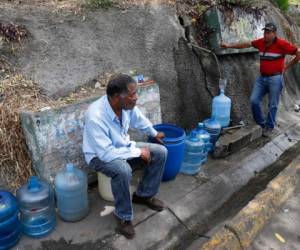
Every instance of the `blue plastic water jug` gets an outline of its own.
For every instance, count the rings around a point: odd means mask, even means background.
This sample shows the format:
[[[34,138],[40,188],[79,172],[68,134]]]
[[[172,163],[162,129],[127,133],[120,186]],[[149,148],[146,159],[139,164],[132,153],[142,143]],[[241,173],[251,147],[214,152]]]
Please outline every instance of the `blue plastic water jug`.
[[[181,173],[193,175],[198,173],[200,170],[203,160],[204,162],[205,154],[207,158],[207,155],[204,150],[205,146],[205,144],[202,140],[197,137],[197,133],[193,130],[190,135],[187,138],[185,142],[185,153],[183,163],[182,163],[180,171]]]
[[[213,118],[209,118],[211,119],[207,119],[202,123],[204,123],[204,127],[206,131],[210,134],[210,139],[212,144],[212,148],[210,152],[212,151],[214,147],[216,142],[218,139],[220,135],[221,131],[222,128],[220,123],[215,119]]]
[[[206,131],[203,123],[199,122],[197,127],[194,131],[197,133],[197,137],[203,141],[205,145],[204,150],[207,154],[212,148],[212,143],[210,141],[210,134]],[[207,156],[206,159],[204,162],[207,160]]]
[[[8,249],[12,247],[17,243],[20,238],[21,234],[21,228],[20,223],[18,217],[19,210],[16,198],[9,192],[8,191],[0,190],[0,250]]]
[[[63,171],[57,174],[55,178],[55,190],[57,201],[57,206],[59,215],[63,220],[68,221],[77,221],[83,219],[87,215],[89,211],[88,196],[88,190],[87,177],[85,173],[81,170],[74,167],[72,163],[68,163]]]
[[[27,183],[20,188],[17,192],[17,198],[19,202],[21,212],[20,217],[22,228],[23,233],[29,236],[34,237],[42,237],[47,235],[55,228],[56,222],[56,217],[54,203],[54,192],[50,185],[43,181],[41,181],[37,176],[32,176]]]
[[[214,97],[212,103],[212,118],[214,118],[220,123],[222,127],[228,127],[228,126],[230,122],[231,102],[231,100],[229,97],[225,96],[224,91],[222,88],[220,91],[221,92],[219,96]]]

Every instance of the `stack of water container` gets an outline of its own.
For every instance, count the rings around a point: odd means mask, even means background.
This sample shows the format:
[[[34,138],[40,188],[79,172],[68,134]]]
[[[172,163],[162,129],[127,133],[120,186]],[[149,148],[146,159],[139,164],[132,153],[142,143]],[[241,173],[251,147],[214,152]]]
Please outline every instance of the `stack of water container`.
[[[212,113],[211,118],[207,119],[202,123],[198,123],[197,128],[193,130],[186,138],[185,143],[185,153],[183,162],[181,166],[180,172],[187,174],[197,174],[201,169],[201,165],[207,161],[207,157],[208,153],[213,151],[215,145],[220,135],[222,128],[226,127],[230,124],[231,99],[226,96],[225,95],[226,80],[220,78],[220,95],[213,98],[212,107]]]
[[[203,123],[199,123],[197,128],[192,131],[185,141],[185,153],[182,165],[181,166],[180,172],[186,174],[191,174],[189,175],[197,174],[201,169],[201,165],[205,163],[207,160],[208,153],[212,146],[210,141],[210,137],[209,132],[205,131]]]
[[[185,174],[192,174],[190,175],[197,174],[200,170],[200,166],[201,166],[205,156],[204,153],[204,142],[200,139],[197,137],[197,133],[193,130],[190,135],[187,138],[185,142],[185,152],[184,159],[181,166],[180,172],[181,172]]]
[[[55,179],[55,192],[51,185],[36,176],[30,177],[27,183],[17,190],[16,197],[6,191],[0,191],[0,250],[8,249],[14,246],[20,238],[22,233],[30,237],[37,238],[46,236],[56,227],[56,218],[54,192],[56,195],[58,212],[61,218],[66,221],[77,221],[85,217],[89,211],[87,188],[88,189],[87,177],[85,173],[71,164],[67,164],[66,168],[58,174]]]

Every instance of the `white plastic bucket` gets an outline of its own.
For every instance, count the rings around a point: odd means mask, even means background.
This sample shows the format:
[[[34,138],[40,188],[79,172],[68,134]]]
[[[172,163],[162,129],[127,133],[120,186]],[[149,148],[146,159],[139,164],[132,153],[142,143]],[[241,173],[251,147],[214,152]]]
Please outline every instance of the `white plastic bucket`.
[[[107,176],[100,172],[98,172],[98,190],[100,195],[104,200],[112,202],[114,201],[114,198],[112,193],[111,184],[111,178]],[[135,171],[133,174],[131,183],[130,190],[131,195],[136,191],[140,178],[142,175],[143,171]]]

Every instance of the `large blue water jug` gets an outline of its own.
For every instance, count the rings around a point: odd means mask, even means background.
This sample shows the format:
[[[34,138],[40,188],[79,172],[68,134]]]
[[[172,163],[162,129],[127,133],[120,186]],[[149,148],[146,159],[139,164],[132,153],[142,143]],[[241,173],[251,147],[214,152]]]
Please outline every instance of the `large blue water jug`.
[[[8,191],[0,190],[0,250],[8,249],[12,247],[17,243],[20,238],[21,234],[21,228],[20,223],[18,217],[19,210],[16,198],[9,192]]]
[[[185,143],[185,150],[184,159],[182,164],[180,170],[181,173],[193,175],[198,173],[203,162],[207,156],[207,153],[205,153],[205,144],[202,140],[197,137],[197,133],[193,130],[190,135],[186,138]]]
[[[63,171],[57,174],[55,178],[55,191],[57,200],[57,204],[58,212],[61,218],[66,221],[77,221],[83,219],[87,215],[89,211],[88,196],[88,190],[87,177],[85,173],[81,170],[74,167],[72,163],[68,163]]]
[[[212,105],[212,118],[214,118],[220,123],[222,127],[228,127],[228,126],[230,122],[231,102],[231,99],[224,94],[224,90],[223,89],[219,90],[221,91],[220,95],[213,98]]]
[[[208,119],[204,120],[204,127],[206,131],[210,134],[210,138],[212,145],[212,147],[211,151],[212,151],[214,147],[216,142],[218,139],[220,135],[221,131],[222,128],[220,123],[215,119],[213,118]]]
[[[17,192],[17,198],[19,202],[20,208],[20,217],[22,228],[23,233],[29,236],[34,237],[42,237],[47,235],[55,228],[56,222],[56,217],[54,203],[54,192],[50,185],[36,177],[37,176],[32,176],[27,183],[20,188]]]
[[[193,130],[197,133],[197,137],[203,141],[205,145],[204,150],[207,153],[211,151],[212,147],[211,138],[210,139],[210,134],[206,131],[203,123],[199,122],[197,128]],[[205,161],[204,159],[204,163],[207,159],[207,156]]]
[[[174,179],[177,175],[180,169],[181,164],[184,156],[184,150],[185,132],[183,129],[173,125],[169,124],[159,124],[154,126],[154,127],[157,131],[162,132],[165,134],[165,138],[163,140],[164,144],[166,147],[168,151],[168,155],[162,179],[162,181],[168,181]],[[150,143],[151,142],[155,142],[156,141],[152,139],[154,138],[149,138]]]

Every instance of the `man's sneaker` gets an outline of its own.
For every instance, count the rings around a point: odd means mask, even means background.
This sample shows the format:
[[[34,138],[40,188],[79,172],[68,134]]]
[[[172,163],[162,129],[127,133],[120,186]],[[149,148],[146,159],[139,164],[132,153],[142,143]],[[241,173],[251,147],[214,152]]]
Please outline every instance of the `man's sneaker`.
[[[126,221],[122,220],[115,215],[116,221],[117,219],[117,225],[118,223],[116,230],[119,233],[123,235],[127,238],[129,239],[133,239],[135,235],[135,230],[133,225],[131,221]]]
[[[269,138],[274,134],[274,130],[269,128],[265,129],[264,130],[262,136],[265,137]]]
[[[141,197],[136,195],[138,194],[134,193],[133,195],[132,202],[138,204],[145,205],[151,209],[154,210],[158,211],[162,211],[164,208],[164,203],[160,200],[154,197],[148,198],[150,197]]]

